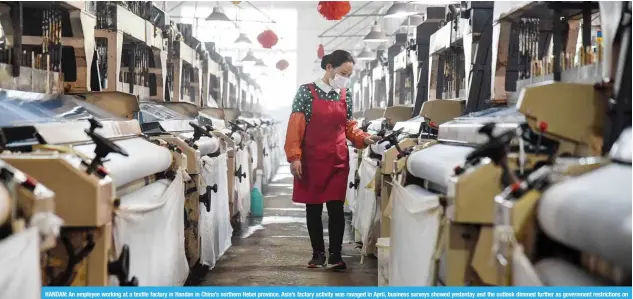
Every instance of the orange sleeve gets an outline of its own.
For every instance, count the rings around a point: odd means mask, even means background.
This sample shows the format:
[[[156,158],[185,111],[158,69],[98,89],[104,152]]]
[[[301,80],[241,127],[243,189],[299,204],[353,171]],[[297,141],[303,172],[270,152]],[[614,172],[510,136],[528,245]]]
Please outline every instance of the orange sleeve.
[[[364,141],[366,137],[367,138],[371,135],[355,127],[357,123],[355,120],[348,120],[346,124],[346,128],[345,132],[346,134],[346,138],[351,141],[354,146],[355,147],[359,149],[363,149],[367,147],[367,146]]]
[[[291,114],[288,124],[285,143],[284,148],[288,162],[292,162],[296,160],[300,160],[302,156],[302,149],[301,149],[304,137],[305,132],[306,124],[305,114],[301,112],[296,112]]]

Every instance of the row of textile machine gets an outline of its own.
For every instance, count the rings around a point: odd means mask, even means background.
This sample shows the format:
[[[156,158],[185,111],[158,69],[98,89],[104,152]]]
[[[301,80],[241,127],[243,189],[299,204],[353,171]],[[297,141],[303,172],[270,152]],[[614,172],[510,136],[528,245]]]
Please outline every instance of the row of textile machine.
[[[173,71],[188,64],[182,56],[188,48],[197,62],[213,61],[213,55],[190,46],[192,39],[184,27],[177,31],[160,31],[161,16],[150,2],[98,2],[108,4],[98,18],[88,9],[90,2],[0,2],[0,20],[6,37],[0,60],[0,158],[0,282],[0,298],[41,298],[41,286],[135,286],[139,285],[170,286],[197,283],[231,245],[231,237],[252,213],[251,200],[253,193],[264,192],[280,162],[278,122],[252,110],[253,92],[239,98],[231,81],[210,81],[212,72],[221,76],[217,69],[201,74],[202,92],[195,85],[185,88],[178,87],[178,82],[189,84],[195,80]],[[106,36],[111,43],[104,56],[87,37],[94,26],[94,36]],[[155,62],[135,62],[146,47],[154,47]],[[38,34],[28,23],[25,18],[41,19],[43,25]],[[171,88],[152,88],[160,85],[160,72],[168,75],[162,82]],[[125,78],[108,86],[107,77],[98,74],[109,74],[109,78]],[[209,106],[213,99],[222,99],[222,108]],[[204,82],[227,83],[210,88]],[[162,58],[165,68],[153,64]]]
[[[350,174],[346,201],[362,256],[378,256],[378,285],[407,286],[445,285],[450,286],[564,286],[631,285],[631,197],[631,154],[631,2],[625,2],[476,2],[463,3],[446,7],[446,19],[436,26],[419,67],[430,69],[427,83],[417,81],[417,95],[423,94],[424,100],[406,105],[372,106],[354,114],[361,130],[383,137],[382,141],[361,151],[350,147]],[[471,62],[451,68],[443,76],[434,71],[438,60],[443,64],[456,51],[464,51]],[[600,23],[600,45],[592,47],[591,32],[597,18]],[[450,83],[465,66],[471,68],[465,79]],[[439,46],[441,36],[449,42],[448,47]],[[456,30],[461,30],[461,41],[455,40]],[[418,50],[425,51],[423,42],[417,44]],[[537,71],[541,62],[549,66]],[[599,59],[588,59],[594,52]]]

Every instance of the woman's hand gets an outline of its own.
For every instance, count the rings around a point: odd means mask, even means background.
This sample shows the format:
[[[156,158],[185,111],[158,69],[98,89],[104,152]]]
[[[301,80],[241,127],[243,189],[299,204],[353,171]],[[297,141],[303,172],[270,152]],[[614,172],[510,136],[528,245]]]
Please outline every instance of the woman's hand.
[[[296,160],[292,162],[291,162],[290,166],[291,174],[298,179],[301,179],[302,175],[302,167],[301,162],[300,160]]]
[[[382,139],[380,136],[372,135],[370,136],[369,136],[364,139],[364,143],[367,145],[371,145],[374,144]]]

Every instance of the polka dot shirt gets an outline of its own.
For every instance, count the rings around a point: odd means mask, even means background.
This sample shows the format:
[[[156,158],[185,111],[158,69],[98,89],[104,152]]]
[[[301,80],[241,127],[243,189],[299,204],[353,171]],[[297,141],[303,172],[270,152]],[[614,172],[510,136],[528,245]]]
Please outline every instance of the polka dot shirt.
[[[311,117],[313,96],[309,88],[309,84],[305,84],[300,86],[294,98],[292,108],[292,113],[304,113],[306,122],[309,123]],[[332,101],[340,101],[340,93],[326,85],[320,80],[316,82],[315,90],[321,100]],[[347,114],[347,119],[352,120],[353,103],[352,100],[352,92],[349,87],[346,92]],[[330,90],[327,92],[324,90]]]

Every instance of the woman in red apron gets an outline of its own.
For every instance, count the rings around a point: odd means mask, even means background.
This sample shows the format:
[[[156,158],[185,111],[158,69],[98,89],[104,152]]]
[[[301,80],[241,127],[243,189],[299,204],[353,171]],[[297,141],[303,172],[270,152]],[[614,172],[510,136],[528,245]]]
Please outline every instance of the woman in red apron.
[[[322,57],[321,66],[325,71],[324,76],[317,81],[300,86],[295,97],[286,135],[285,151],[294,178],[293,201],[306,204],[307,224],[313,251],[312,259],[308,263],[309,268],[323,267],[327,265],[336,270],[345,270],[346,266],[341,257],[341,253],[345,222],[344,217],[344,206],[349,168],[349,154],[347,144],[348,139],[358,148],[363,148],[379,139],[355,128],[356,123],[352,117],[352,104],[351,93],[347,88],[349,78],[353,71],[354,60],[349,52],[337,50]],[[322,214],[324,202],[328,210],[329,254],[326,261],[323,233]]]

